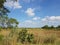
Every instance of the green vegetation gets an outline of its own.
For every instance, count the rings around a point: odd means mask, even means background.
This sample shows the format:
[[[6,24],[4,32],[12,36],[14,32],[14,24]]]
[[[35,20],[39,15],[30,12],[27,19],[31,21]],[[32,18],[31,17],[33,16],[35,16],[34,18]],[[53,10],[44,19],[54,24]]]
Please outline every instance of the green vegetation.
[[[33,43],[34,37],[34,35],[32,34],[28,34],[27,36],[27,40],[29,43]]]
[[[7,13],[10,13],[9,9],[8,9],[4,6],[4,2],[6,2],[6,0],[0,0],[0,27],[5,28],[6,28],[6,26],[10,28],[13,27],[14,23],[17,27],[18,21],[17,20],[13,18],[9,18]],[[11,0],[14,1],[18,1],[16,0]]]
[[[60,29],[60,25],[59,25],[55,27],[53,25],[51,26],[46,25],[40,28],[45,29]]]
[[[27,30],[25,29],[21,29],[23,30],[19,32],[18,40],[19,40],[23,43],[27,41],[30,43],[33,42],[34,37],[33,34],[31,34],[27,33]]]

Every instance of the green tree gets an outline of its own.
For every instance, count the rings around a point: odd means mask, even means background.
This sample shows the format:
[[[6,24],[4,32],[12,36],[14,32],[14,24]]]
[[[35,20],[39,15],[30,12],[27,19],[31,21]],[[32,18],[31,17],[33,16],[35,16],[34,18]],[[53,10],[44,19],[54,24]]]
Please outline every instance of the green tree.
[[[6,26],[10,28],[13,27],[17,27],[18,23],[19,24],[17,20],[13,18],[8,19],[8,22],[6,24],[8,25]]]
[[[58,30],[60,30],[60,25],[59,25],[55,28]]]
[[[49,27],[50,26],[46,25],[41,28],[45,29],[48,29]]]
[[[6,18],[5,20],[6,16],[9,17],[7,15],[9,14],[6,14],[10,12],[9,9],[7,9],[4,5],[4,3],[8,0],[0,0],[0,26],[4,27],[4,26],[6,22],[5,23]],[[18,1],[16,0],[10,0],[13,1]]]
[[[54,29],[55,27],[53,25],[49,28],[51,29]]]
[[[58,25],[57,28],[60,28],[60,25]]]

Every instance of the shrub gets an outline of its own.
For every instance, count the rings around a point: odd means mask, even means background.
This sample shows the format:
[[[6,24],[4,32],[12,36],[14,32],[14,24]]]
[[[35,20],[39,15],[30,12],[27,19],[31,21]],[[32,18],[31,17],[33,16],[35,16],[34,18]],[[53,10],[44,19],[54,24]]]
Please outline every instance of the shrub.
[[[27,33],[27,30],[26,29],[22,29],[19,33],[19,35],[17,41],[21,41],[21,43],[23,43],[27,41],[30,43],[33,42],[33,38],[34,38],[33,34],[31,34]]]
[[[21,29],[23,30],[19,32],[19,35],[18,40],[19,40],[23,43],[24,43],[27,35],[27,30],[25,29]]]
[[[29,43],[33,42],[34,37],[33,34],[28,34],[27,39],[27,40]]]

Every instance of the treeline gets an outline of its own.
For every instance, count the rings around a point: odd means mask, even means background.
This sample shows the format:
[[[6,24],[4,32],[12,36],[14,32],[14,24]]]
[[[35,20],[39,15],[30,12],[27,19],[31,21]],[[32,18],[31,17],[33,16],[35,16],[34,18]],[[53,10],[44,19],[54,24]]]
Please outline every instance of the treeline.
[[[40,28],[45,29],[60,29],[60,25],[56,26],[56,27],[52,25],[53,26],[51,26],[46,25]]]

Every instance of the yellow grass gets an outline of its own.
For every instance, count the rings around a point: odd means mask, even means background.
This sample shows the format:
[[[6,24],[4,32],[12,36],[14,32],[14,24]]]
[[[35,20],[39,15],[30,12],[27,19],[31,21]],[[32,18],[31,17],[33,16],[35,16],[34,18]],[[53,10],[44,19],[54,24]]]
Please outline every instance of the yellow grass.
[[[60,35],[60,31],[51,30],[47,30],[36,28],[32,28],[34,29],[27,29],[28,31],[28,33],[30,33],[34,34],[35,37],[34,38],[37,44],[24,44],[18,43],[16,42],[16,38],[17,37],[13,38],[12,45],[17,45],[15,44],[20,45],[46,45],[44,44],[43,44],[43,40],[48,37],[52,36],[56,37],[56,42],[57,43],[52,44],[54,45],[60,45]],[[0,36],[1,34],[5,36],[9,35],[10,31],[11,30],[4,30],[0,31]],[[47,45],[52,45],[51,43]],[[19,32],[21,29],[18,30],[18,31]],[[58,44],[58,43],[59,43],[59,44]]]

